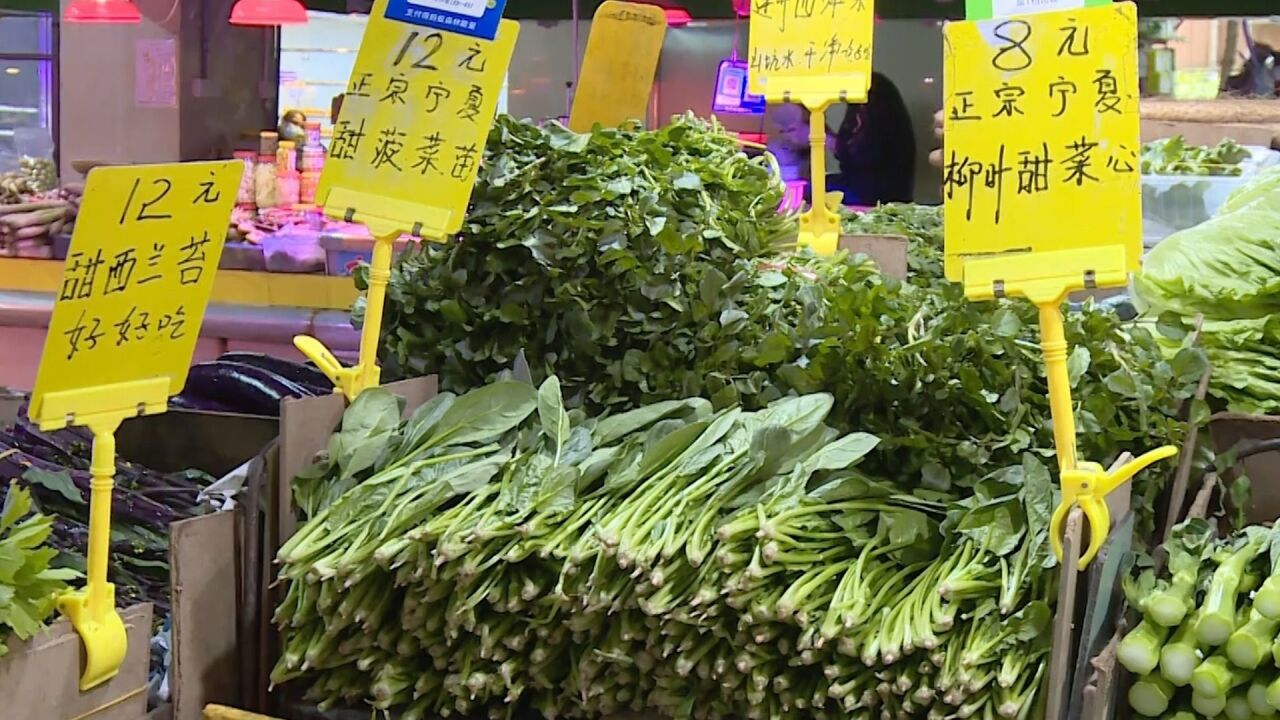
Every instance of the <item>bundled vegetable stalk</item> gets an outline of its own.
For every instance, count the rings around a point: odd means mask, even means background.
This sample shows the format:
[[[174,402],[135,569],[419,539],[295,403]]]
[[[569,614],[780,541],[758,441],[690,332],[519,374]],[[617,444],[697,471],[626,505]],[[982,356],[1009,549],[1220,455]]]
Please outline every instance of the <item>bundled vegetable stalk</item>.
[[[1190,713],[1192,717],[1224,717],[1237,720],[1275,716],[1280,710],[1280,535],[1276,531],[1252,526],[1228,538],[1215,540],[1209,523],[1196,519],[1179,526],[1169,544],[1168,576],[1157,579],[1148,570],[1126,588],[1132,604],[1143,612],[1143,621],[1120,642],[1117,659],[1138,678],[1129,692],[1130,706],[1146,717],[1173,717],[1175,713]]]
[[[170,605],[168,526],[173,522],[209,512],[213,506],[200,501],[200,492],[214,479],[195,471],[161,474],[118,459],[113,492],[109,578],[116,586],[117,602],[122,605],[148,601],[156,606],[158,616],[166,614]],[[91,436],[81,427],[45,433],[27,419],[24,408],[13,428],[0,429],[0,478],[7,483],[14,480],[48,514],[55,531],[48,542],[60,553],[55,564],[83,571],[88,540]]]
[[[8,652],[6,641],[10,633],[23,640],[33,637],[53,612],[57,594],[66,589],[68,581],[78,577],[78,573],[70,569],[50,567],[50,563],[57,554],[57,550],[44,546],[54,527],[52,518],[33,511],[33,504],[29,493],[23,488],[10,486],[0,506],[0,585],[0,658]]]
[[[67,202],[57,199],[32,201],[11,205],[0,205],[0,254],[29,256],[31,247],[47,248],[50,242],[49,238],[67,228],[73,220],[75,212]]]
[[[399,401],[383,389],[367,390],[349,409],[325,459],[296,480],[297,500],[310,518],[279,552],[288,594],[275,615],[287,643],[272,680],[306,680],[310,698],[324,707],[368,703],[404,719],[457,715],[591,717],[644,708],[683,718],[1041,718],[1054,562],[1048,550],[1048,512],[1054,502],[1048,472],[1035,458],[976,481],[981,492],[961,502],[938,491],[900,492],[856,467],[879,441],[866,433],[841,434],[824,423],[833,401],[824,393],[781,399],[754,413],[697,399],[660,402],[617,415],[594,418],[565,409],[555,376],[538,388],[504,380],[457,397],[445,392],[401,423]]]

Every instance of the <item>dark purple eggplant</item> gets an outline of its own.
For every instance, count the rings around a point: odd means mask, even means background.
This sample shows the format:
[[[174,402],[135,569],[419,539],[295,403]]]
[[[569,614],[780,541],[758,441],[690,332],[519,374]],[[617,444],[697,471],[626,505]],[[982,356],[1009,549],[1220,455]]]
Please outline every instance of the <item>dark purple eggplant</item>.
[[[185,393],[171,397],[168,404],[170,409],[209,412],[219,412],[228,413],[235,412],[235,409],[223,403],[214,400],[190,396]]]
[[[195,402],[206,400],[223,404],[237,412],[269,416],[278,416],[280,402],[285,398],[310,396],[309,392],[290,381],[262,368],[231,362],[215,361],[194,365],[190,370],[186,387],[182,394],[188,401]]]
[[[312,390],[315,395],[332,393],[333,383],[321,370],[307,364],[294,362],[260,353],[242,352],[228,352],[218,358],[219,361],[234,362],[261,368],[269,371],[300,386]]]

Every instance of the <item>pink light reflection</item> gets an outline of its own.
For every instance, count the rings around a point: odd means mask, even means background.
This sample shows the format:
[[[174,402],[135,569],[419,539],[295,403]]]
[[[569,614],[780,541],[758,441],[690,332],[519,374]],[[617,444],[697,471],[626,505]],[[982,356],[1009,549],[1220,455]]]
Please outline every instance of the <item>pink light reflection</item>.
[[[798,211],[802,209],[804,204],[804,197],[809,182],[805,180],[793,180],[786,182],[786,189],[780,207],[781,212],[787,212]]]

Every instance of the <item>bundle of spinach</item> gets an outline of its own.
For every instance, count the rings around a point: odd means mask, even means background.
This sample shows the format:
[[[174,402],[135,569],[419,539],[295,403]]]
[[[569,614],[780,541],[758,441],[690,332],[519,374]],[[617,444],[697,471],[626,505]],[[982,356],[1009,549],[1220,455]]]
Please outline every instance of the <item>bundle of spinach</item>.
[[[57,550],[44,546],[53,528],[52,518],[33,512],[33,504],[29,492],[13,484],[9,488],[0,507],[0,657],[8,652],[5,640],[10,631],[19,639],[29,639],[39,631],[53,611],[57,594],[67,588],[66,582],[77,577],[78,573],[70,569],[50,567],[50,562],[59,554]]]
[[[275,615],[287,643],[272,679],[308,681],[310,698],[323,707],[368,704],[406,720],[428,717],[608,717],[629,709],[680,718],[967,717],[1022,719],[1042,716],[1039,688],[1046,672],[1054,561],[1047,544],[1053,485],[1045,465],[1031,456],[984,478],[967,501],[928,489],[905,493],[863,471],[879,441],[866,433],[841,434],[824,423],[834,403],[826,393],[783,398],[754,413],[734,406],[717,411],[704,399],[670,400],[602,418],[566,410],[554,375],[539,387],[505,380],[456,397],[445,392],[400,422],[400,403],[384,389],[366,391],[350,406],[325,458],[295,484],[310,519],[279,553],[288,594]]]

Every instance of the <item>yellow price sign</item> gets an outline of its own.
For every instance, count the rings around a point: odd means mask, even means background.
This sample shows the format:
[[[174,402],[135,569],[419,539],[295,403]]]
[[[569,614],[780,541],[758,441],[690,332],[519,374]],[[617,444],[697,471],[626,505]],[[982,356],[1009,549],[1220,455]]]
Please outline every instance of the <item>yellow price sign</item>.
[[[749,33],[750,92],[773,102],[792,101],[812,106],[830,101],[865,102],[871,79],[874,21],[874,0],[752,0]]]
[[[55,304],[31,402],[31,418],[44,417],[43,403],[51,393],[67,397],[86,389],[165,377],[170,396],[183,389],[216,273],[243,168],[238,160],[94,168],[89,174]],[[101,406],[84,408],[78,412],[104,411]],[[121,402],[140,402],[139,397]]]
[[[386,17],[387,0],[377,0],[370,14],[319,185],[317,199],[328,215],[365,223],[376,238],[405,232],[439,241],[461,228],[496,109],[503,80],[520,30],[516,21],[501,20],[495,40],[489,41],[397,21]]]
[[[667,26],[665,12],[655,5],[606,0],[597,10],[593,18],[585,56],[576,88],[568,127],[576,132],[589,132],[596,123],[606,127],[616,127],[628,120],[642,120],[645,116]]]
[[[945,131],[944,187],[947,278],[964,281],[966,261],[985,259],[982,277],[1009,281],[1030,280],[1065,270],[1061,261],[1046,261],[1041,253],[1058,253],[1054,258],[1072,258],[1068,265],[1116,283],[1138,267],[1141,254],[1140,142],[1136,7],[1131,2],[992,20],[949,23],[944,31]]]

